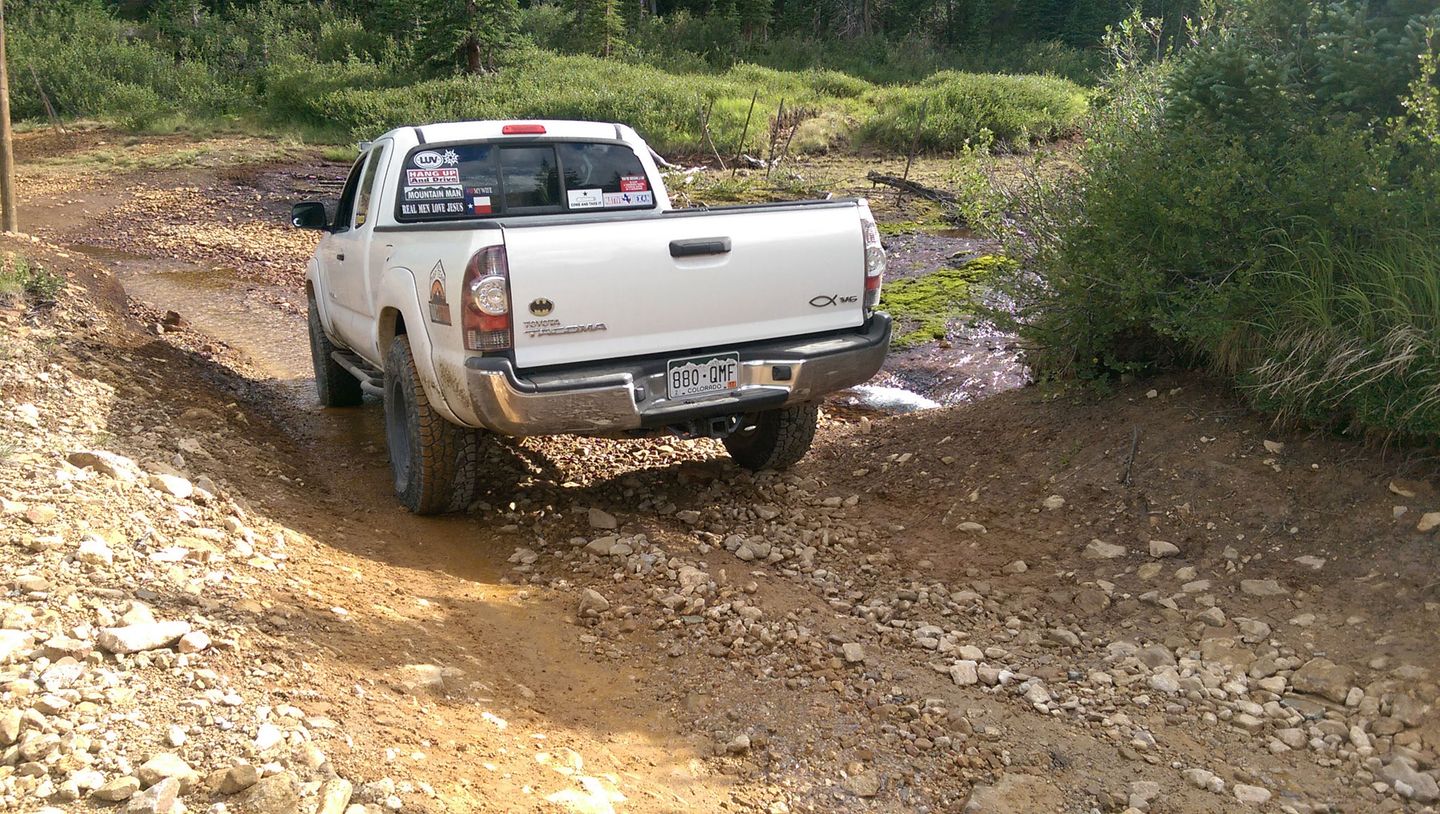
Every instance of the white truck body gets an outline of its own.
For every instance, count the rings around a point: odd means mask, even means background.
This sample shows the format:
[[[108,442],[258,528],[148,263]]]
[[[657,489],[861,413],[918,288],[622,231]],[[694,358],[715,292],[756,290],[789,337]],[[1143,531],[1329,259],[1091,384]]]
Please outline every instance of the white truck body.
[[[318,378],[332,358],[370,386],[383,374],[397,336],[403,336],[428,405],[449,423],[511,435],[672,432],[722,437],[763,411],[813,402],[825,393],[866,381],[879,369],[888,346],[890,319],[875,310],[885,259],[866,202],[853,199],[675,210],[649,148],[631,128],[611,123],[542,121],[453,123],[397,128],[364,147],[332,216],[318,202],[297,205],[294,224],[325,231],[307,271]]]

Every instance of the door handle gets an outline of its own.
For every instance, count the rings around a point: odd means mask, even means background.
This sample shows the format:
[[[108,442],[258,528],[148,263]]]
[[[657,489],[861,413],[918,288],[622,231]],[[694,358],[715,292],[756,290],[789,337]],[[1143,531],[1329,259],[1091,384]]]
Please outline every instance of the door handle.
[[[687,257],[729,253],[731,249],[731,240],[727,237],[715,237],[684,240],[674,240],[669,243],[669,250],[672,257]]]
[[[342,252],[336,254],[336,259],[339,260],[343,261],[345,258],[345,254]]]

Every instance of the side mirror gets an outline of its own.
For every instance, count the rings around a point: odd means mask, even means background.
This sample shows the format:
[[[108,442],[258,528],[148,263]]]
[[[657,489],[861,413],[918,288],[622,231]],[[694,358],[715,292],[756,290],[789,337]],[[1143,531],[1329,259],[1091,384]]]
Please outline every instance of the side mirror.
[[[331,226],[323,203],[310,201],[293,205],[291,215],[291,221],[294,226],[302,229],[321,230],[328,230]]]

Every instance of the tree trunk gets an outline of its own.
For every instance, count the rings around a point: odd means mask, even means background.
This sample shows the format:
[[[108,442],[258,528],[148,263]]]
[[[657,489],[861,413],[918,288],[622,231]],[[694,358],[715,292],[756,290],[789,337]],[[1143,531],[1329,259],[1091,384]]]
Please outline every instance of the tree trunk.
[[[463,45],[466,61],[466,72],[472,75],[477,75],[485,71],[486,67],[481,45],[474,33],[467,35]]]
[[[5,47],[5,23],[4,0],[0,0],[0,228],[7,232],[18,232],[18,217],[14,181],[13,135],[11,124],[7,61]]]

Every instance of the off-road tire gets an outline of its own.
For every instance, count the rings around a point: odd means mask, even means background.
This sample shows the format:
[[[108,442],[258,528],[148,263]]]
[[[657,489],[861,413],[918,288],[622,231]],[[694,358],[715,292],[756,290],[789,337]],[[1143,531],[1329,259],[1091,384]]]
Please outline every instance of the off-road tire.
[[[405,506],[416,514],[427,515],[465,509],[475,496],[478,459],[477,432],[449,422],[432,407],[419,379],[407,336],[401,335],[394,339],[386,357],[384,377],[384,402],[386,437],[396,495]]]
[[[808,451],[813,441],[818,423],[818,404],[805,404],[764,411],[749,417],[743,425],[749,427],[736,431],[724,439],[724,444],[731,457],[739,465],[749,470],[784,469],[798,462]]]
[[[335,361],[332,355],[337,349],[324,332],[313,293],[308,299],[308,330],[318,401],[323,407],[350,407],[362,404],[363,394],[360,383],[353,375]]]

